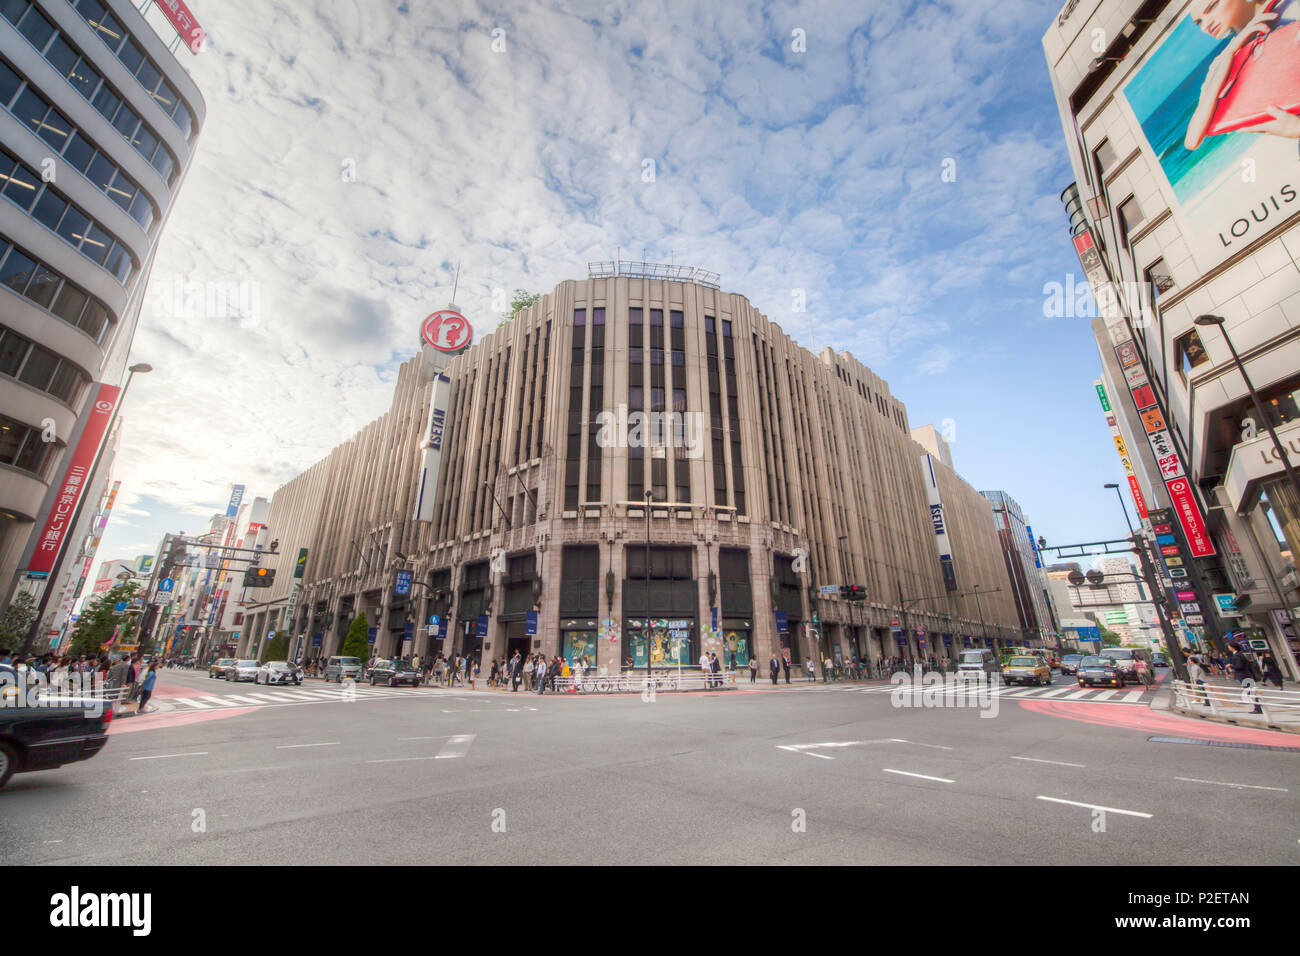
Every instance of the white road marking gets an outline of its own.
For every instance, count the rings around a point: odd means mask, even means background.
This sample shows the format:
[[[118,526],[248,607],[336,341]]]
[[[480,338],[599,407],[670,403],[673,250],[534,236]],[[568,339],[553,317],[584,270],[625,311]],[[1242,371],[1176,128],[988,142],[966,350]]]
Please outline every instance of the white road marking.
[[[189,752],[187,753],[168,754],[134,757],[128,759],[133,761],[155,759],[163,759],[177,757],[205,755],[209,752]]]
[[[291,745],[278,745],[275,749],[291,749],[317,747],[340,745],[339,741],[331,742],[311,743]]]
[[[1074,763],[1050,760],[1021,756],[1012,756],[1011,759],[1056,765],[1080,768],[1084,768],[1085,765]]]
[[[1142,697],[1144,690],[1141,689],[1137,690],[1131,691],[1125,695],[1123,702],[1128,703],[1137,701]]]
[[[210,709],[213,705],[199,702],[199,700],[181,697],[179,698],[172,698],[170,702],[176,704],[183,704],[198,709]]]
[[[237,703],[226,698],[214,696],[197,698],[198,701],[211,702],[213,706],[237,706]]]
[[[1263,790],[1278,792],[1291,792],[1286,788],[1271,787],[1228,782],[1206,780],[1195,778],[1175,777],[1174,779],[1179,781],[1228,786],[1236,788],[1241,788]]]
[[[422,756],[418,757],[394,758],[366,760],[366,763],[370,764],[377,763],[400,762],[431,760],[437,759],[437,756]]]
[[[1085,688],[1079,690],[1074,693],[1068,695],[1065,699],[1069,700],[1078,699],[1087,696],[1093,692],[1093,688]]]
[[[465,756],[476,737],[472,734],[452,736],[436,756],[435,759],[451,759]]]
[[[818,754],[813,752],[801,749],[797,746],[790,746],[778,745],[778,749],[781,749],[823,759],[831,760],[835,758],[826,755]]]
[[[1107,700],[1119,692],[1117,689],[1106,689],[1091,699],[1097,701]]]
[[[1070,690],[1070,685],[1056,688],[1039,695],[1038,696],[1046,698],[1047,697],[1054,697],[1065,693]]]
[[[1152,814],[1142,812],[1119,809],[1040,795],[1035,799],[1096,810],[1101,810],[1105,812],[1138,817],[1148,819],[1152,818]]]
[[[264,706],[266,702],[249,697],[243,697],[234,695],[230,695],[228,699],[242,704],[249,705]]]
[[[921,774],[886,768],[882,768],[884,772],[911,777],[952,784],[955,780]]]

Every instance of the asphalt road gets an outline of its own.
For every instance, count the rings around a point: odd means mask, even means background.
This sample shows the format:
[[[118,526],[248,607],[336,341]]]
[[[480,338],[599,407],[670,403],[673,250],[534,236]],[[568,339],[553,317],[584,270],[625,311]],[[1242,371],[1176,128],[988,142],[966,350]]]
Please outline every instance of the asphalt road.
[[[601,698],[425,689],[347,701],[284,697],[266,706],[191,708],[118,721],[104,752],[87,762],[15,777],[0,795],[0,846],[4,862],[23,864],[621,863],[818,864],[1294,864],[1300,861],[1300,737],[1237,731],[1165,714],[1158,735],[1231,737],[1234,747],[1152,742],[1152,712],[1142,703],[1062,701],[1074,683],[1058,677],[1053,699],[1000,697],[993,718],[972,707],[897,707],[881,686],[742,687],[737,692]],[[187,672],[163,672],[159,700],[251,692]],[[1290,744],[1292,752],[1251,749],[1244,741]]]

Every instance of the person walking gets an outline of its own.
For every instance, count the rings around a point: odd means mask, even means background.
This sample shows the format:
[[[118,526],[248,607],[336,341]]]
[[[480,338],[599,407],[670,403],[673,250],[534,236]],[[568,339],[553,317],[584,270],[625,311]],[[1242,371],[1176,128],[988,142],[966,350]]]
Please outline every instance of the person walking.
[[[705,679],[703,685],[707,688],[712,685],[711,670],[711,665],[709,656],[707,652],[702,652],[699,662],[699,667]]]
[[[520,681],[522,666],[520,651],[516,650],[510,661],[509,668],[509,675],[512,691],[517,693]]]
[[[1263,678],[1276,686],[1279,691],[1283,689],[1284,681],[1282,673],[1274,657],[1271,652],[1265,652],[1262,656],[1261,662],[1263,674]]]
[[[143,714],[146,710],[147,704],[153,692],[156,680],[156,663],[151,661],[141,683],[140,696],[137,710],[137,714]]]
[[[1193,693],[1193,699],[1200,702],[1204,706],[1210,706],[1208,695],[1204,690],[1206,685],[1207,673],[1198,655],[1193,655],[1188,658],[1188,667],[1189,681],[1198,687],[1198,691]]]
[[[758,670],[758,663],[755,657],[751,656],[748,663],[750,678],[750,683],[752,684],[756,683],[756,678]]]

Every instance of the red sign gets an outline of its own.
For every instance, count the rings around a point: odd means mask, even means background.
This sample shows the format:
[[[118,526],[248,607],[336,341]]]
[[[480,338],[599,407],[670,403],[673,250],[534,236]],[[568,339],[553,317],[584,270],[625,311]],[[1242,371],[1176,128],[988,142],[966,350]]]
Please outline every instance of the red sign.
[[[1134,476],[1129,475],[1128,478],[1137,511],[1142,519],[1146,519],[1148,516],[1147,508],[1139,484]]]
[[[1192,554],[1196,557],[1213,556],[1216,552],[1206,528],[1205,523],[1186,478],[1178,478],[1165,483]]]
[[[100,446],[112,417],[120,390],[117,386],[101,385],[88,413],[86,423],[39,538],[28,569],[29,574],[48,575],[52,570],[56,559],[71,528],[71,522]]]
[[[453,310],[440,310],[427,317],[422,326],[422,338],[429,346],[444,352],[457,352],[468,346],[472,336],[472,327],[463,315]]]
[[[1156,401],[1153,390],[1149,384],[1132,389],[1132,396],[1139,410],[1145,409],[1155,405]]]
[[[158,6],[194,54],[200,51],[206,34],[192,14],[183,0],[155,0]]]
[[[1179,555],[1179,549],[1177,545],[1168,545],[1166,546],[1162,546],[1160,550],[1162,555],[1167,557]]]

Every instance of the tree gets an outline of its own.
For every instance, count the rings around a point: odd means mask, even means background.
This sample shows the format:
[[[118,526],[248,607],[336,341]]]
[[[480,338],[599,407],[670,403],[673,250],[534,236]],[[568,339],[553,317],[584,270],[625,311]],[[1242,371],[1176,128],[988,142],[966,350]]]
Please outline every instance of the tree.
[[[521,310],[526,308],[537,302],[541,298],[541,294],[533,294],[523,289],[515,289],[509,313],[497,323],[499,327],[512,318]]]
[[[111,638],[115,629],[120,625],[123,629],[113,647],[129,644],[139,625],[141,614],[114,614],[114,607],[119,602],[125,602],[129,605],[141,589],[140,582],[130,581],[115,586],[98,597],[88,601],[82,612],[73,635],[69,650],[74,655],[98,655],[103,644]]]
[[[262,662],[286,660],[287,650],[287,642],[285,637],[282,632],[277,632],[273,638],[266,644],[261,657]]]
[[[16,595],[13,600],[0,617],[0,647],[6,647],[13,651],[17,651],[23,643],[32,620],[35,618],[37,607],[34,595],[24,592]]]
[[[1116,647],[1120,646],[1121,642],[1119,635],[1103,627],[1100,632],[1102,640],[1103,647]]]
[[[371,652],[368,640],[368,619],[363,611],[352,621],[344,641],[340,655],[354,657],[364,661],[368,660]]]

